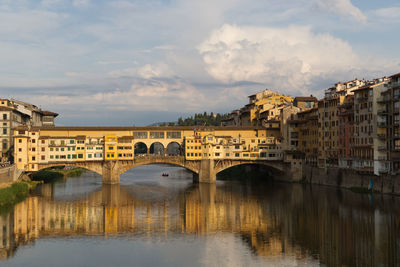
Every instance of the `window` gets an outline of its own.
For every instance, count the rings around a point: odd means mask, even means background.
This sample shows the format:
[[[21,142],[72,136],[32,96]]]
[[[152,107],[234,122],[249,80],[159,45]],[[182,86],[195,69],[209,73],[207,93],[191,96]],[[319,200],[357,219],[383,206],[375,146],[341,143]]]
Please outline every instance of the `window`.
[[[41,156],[41,160],[45,160],[45,156]]]
[[[55,149],[51,147],[50,150],[51,151],[53,151]]]
[[[228,153],[226,153],[226,157],[229,157],[231,155]]]
[[[76,142],[74,140],[70,140],[70,144],[74,144]]]
[[[34,156],[32,156],[32,161],[35,161],[36,159],[36,157]]]
[[[3,120],[7,120],[7,114],[3,114]]]
[[[71,155],[69,153],[67,156],[68,159],[71,159]]]
[[[21,152],[22,152],[22,148],[19,148],[18,151]]]
[[[41,140],[41,144],[45,144],[45,140]]]
[[[55,158],[58,159],[59,159],[59,155],[56,155]]]
[[[22,159],[20,158],[19,157],[18,162],[22,162]]]
[[[134,132],[133,135],[135,139],[147,139],[147,132]]]
[[[220,156],[220,153],[215,153],[215,156]]]
[[[63,148],[62,146],[61,151],[64,151],[64,147]]]
[[[3,130],[3,134],[7,135],[5,134],[7,134],[7,129],[5,127]]]
[[[235,153],[235,157],[239,157],[241,155],[239,153]]]
[[[78,158],[81,159],[83,158],[83,154],[78,154]]]
[[[164,137],[164,132],[150,132],[150,138],[153,139],[163,139]]]
[[[36,139],[32,139],[31,141],[32,143],[36,143]]]
[[[54,156],[52,155],[50,155],[50,159],[54,159]]]
[[[167,132],[167,138],[170,139],[180,139],[181,137],[181,132]]]

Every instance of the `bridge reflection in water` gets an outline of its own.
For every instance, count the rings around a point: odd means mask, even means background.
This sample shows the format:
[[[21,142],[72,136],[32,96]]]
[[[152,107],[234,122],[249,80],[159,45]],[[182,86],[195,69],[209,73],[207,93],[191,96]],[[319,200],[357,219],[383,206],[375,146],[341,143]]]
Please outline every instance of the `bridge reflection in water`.
[[[328,266],[376,266],[379,262],[383,266],[399,266],[400,222],[399,217],[392,214],[400,212],[385,208],[395,205],[400,208],[399,201],[391,198],[383,198],[371,204],[367,196],[345,192],[338,195],[335,190],[323,189],[319,192],[297,186],[284,186],[274,185],[266,192],[264,187],[253,186],[249,187],[232,184],[217,185],[202,184],[189,187],[177,194],[150,200],[144,198],[130,187],[115,185],[103,185],[100,191],[92,193],[80,201],[58,201],[53,199],[51,185],[43,185],[40,195],[31,197],[15,206],[14,211],[0,217],[1,238],[0,243],[1,258],[12,257],[17,248],[44,237],[63,237],[89,235],[97,235],[112,236],[121,234],[136,236],[144,236],[168,239],[172,235],[211,235],[217,233],[232,233],[238,236],[250,247],[254,254],[266,258],[278,258],[284,254],[295,255],[298,259],[310,257]]]

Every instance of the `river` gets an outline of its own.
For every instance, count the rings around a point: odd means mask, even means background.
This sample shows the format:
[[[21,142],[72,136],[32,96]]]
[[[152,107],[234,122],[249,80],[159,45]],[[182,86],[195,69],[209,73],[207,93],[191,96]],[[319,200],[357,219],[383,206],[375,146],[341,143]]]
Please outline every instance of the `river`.
[[[7,266],[214,266],[400,266],[400,198],[386,195],[374,194],[360,194],[328,187],[261,182],[235,181],[218,181],[216,185],[201,184],[193,186],[191,174],[184,169],[162,165],[150,165],[132,169],[121,176],[121,185],[102,185],[100,176],[90,172],[52,184],[41,185],[24,201],[16,205],[11,212],[0,215],[0,266]],[[162,172],[168,172],[170,177],[161,177]]]

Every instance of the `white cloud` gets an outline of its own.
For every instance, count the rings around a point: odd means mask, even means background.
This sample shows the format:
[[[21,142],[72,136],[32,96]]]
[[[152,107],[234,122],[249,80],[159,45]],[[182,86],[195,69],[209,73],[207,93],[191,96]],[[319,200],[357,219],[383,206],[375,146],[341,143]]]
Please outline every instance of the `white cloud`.
[[[356,7],[352,4],[350,0],[315,0],[318,6],[324,8],[337,15],[341,17],[343,17],[350,16],[359,21],[365,23],[367,22],[367,18],[360,9]]]
[[[159,80],[155,79],[143,80],[145,79],[135,79],[129,89],[119,88],[94,93],[83,90],[77,90],[81,93],[74,92],[74,94],[65,96],[57,95],[33,95],[30,102],[39,103],[45,103],[51,108],[54,106],[49,103],[63,103],[63,105],[83,105],[89,109],[94,108],[100,104],[104,109],[111,111],[118,110],[141,111],[162,111],[175,110],[178,106],[180,111],[195,111],[200,109],[203,105],[205,98],[196,88],[185,81],[180,79]]]
[[[59,27],[62,21],[66,18],[65,14],[46,11],[40,10],[24,10],[19,12],[0,12],[0,40],[25,41],[43,41],[42,39],[55,30]]]
[[[247,27],[241,27],[230,25],[224,25],[220,29],[213,31],[205,41],[199,45],[198,49],[202,56],[208,73],[217,80],[227,83],[242,81],[249,81],[263,83],[271,85],[277,90],[283,87],[292,91],[307,88],[315,77],[323,77],[331,74],[349,70],[358,65],[359,59],[349,44],[328,34],[314,34],[309,27],[292,26],[285,28]]]
[[[78,7],[85,7],[89,5],[90,4],[90,0],[74,0],[73,2],[73,6]]]
[[[174,72],[166,64],[161,62],[162,63],[158,63],[151,65],[152,64],[147,64],[141,67],[129,68],[128,68],[121,70],[116,70],[109,72],[109,76],[113,78],[130,77],[138,77],[146,79],[155,78],[169,78],[173,76],[174,76]]]
[[[373,12],[373,15],[377,17],[382,21],[389,22],[393,22],[397,23],[400,22],[400,7],[391,7],[387,8],[382,8],[377,10]]]

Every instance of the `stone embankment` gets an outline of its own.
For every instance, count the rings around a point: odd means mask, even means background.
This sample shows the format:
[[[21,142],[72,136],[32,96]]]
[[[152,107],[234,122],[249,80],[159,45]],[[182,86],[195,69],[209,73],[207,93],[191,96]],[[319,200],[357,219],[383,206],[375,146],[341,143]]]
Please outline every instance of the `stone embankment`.
[[[17,180],[21,176],[23,172],[22,171],[17,169],[15,165],[11,165],[9,166],[0,168],[0,184],[9,183],[11,183]]]
[[[326,168],[321,168],[304,164],[303,167],[303,181],[306,183],[333,186],[344,188],[360,190],[363,191],[371,189],[376,192],[392,194],[400,194],[400,175],[384,175],[378,176],[371,174],[360,173],[354,170],[337,168],[332,167]]]

